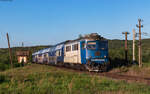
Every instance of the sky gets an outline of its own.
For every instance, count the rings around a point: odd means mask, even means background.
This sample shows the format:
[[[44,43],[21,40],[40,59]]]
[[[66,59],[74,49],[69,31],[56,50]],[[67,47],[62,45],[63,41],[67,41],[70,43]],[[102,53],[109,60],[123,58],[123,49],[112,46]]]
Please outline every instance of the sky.
[[[66,40],[72,40],[77,38],[81,34],[97,33],[106,38],[111,39],[124,39],[124,35],[121,33],[126,31],[130,32],[128,39],[132,39],[132,30],[135,29],[138,33],[138,29],[136,26],[140,17],[143,21],[142,23],[144,26],[141,31],[149,34],[148,36],[142,36],[142,38],[150,38],[150,31],[149,26],[150,28],[150,0],[0,0],[0,48],[3,48],[7,47],[7,43],[6,34],[8,32],[10,37],[11,47],[21,46],[21,44],[23,41],[25,46],[46,45],[53,45]]]

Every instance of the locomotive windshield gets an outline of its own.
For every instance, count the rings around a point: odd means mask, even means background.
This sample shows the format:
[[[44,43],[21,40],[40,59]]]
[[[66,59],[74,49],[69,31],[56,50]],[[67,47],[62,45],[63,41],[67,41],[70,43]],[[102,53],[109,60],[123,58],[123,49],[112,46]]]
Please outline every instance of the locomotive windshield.
[[[96,42],[88,42],[87,45],[87,49],[96,49]]]

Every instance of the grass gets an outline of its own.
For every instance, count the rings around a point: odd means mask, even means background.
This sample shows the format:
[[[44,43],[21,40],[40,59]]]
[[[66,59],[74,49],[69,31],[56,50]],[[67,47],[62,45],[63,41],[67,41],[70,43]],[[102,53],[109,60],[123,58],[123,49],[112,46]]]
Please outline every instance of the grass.
[[[138,65],[133,65],[129,67],[125,66],[119,67],[120,68],[115,68],[112,70],[110,72],[122,74],[127,75],[136,76],[145,77],[146,79],[146,77],[150,78],[150,63],[143,63],[143,65],[140,69]]]
[[[147,86],[143,84],[139,84],[135,83],[131,84],[127,83],[124,81],[117,81],[113,80],[103,77],[96,76],[90,75],[83,73],[79,73],[63,69],[61,69],[49,66],[32,64],[24,67],[18,68],[12,69],[14,70],[9,70],[2,72],[0,72],[0,94],[103,94],[149,94],[150,92],[150,87]]]

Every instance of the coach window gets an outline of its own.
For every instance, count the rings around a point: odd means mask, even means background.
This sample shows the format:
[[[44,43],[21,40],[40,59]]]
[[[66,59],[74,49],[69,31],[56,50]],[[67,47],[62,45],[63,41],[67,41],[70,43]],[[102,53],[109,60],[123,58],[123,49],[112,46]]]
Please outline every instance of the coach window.
[[[78,44],[74,44],[73,46],[72,44],[72,51],[74,51],[78,50]]]
[[[56,56],[59,56],[59,53],[57,49],[56,54]]]
[[[48,55],[44,54],[44,58],[45,57]]]
[[[56,51],[56,56],[61,56],[61,51],[59,50]]]
[[[66,52],[71,51],[71,46],[66,46]]]
[[[39,54],[38,57],[42,57],[42,54]]]
[[[59,56],[61,56],[61,50],[59,50]]]
[[[49,56],[48,52],[47,54],[47,58]]]

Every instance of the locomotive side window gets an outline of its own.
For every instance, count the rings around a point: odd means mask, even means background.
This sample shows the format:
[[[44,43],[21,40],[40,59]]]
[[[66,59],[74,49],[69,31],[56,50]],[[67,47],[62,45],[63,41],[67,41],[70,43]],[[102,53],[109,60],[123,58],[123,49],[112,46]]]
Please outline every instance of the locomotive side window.
[[[73,46],[72,44],[72,51],[74,51],[78,50],[78,44],[74,44]]]
[[[71,46],[66,46],[66,52],[71,51]]]
[[[108,48],[108,43],[104,41],[101,41],[100,46],[99,44],[99,48],[103,49],[103,50]]]

